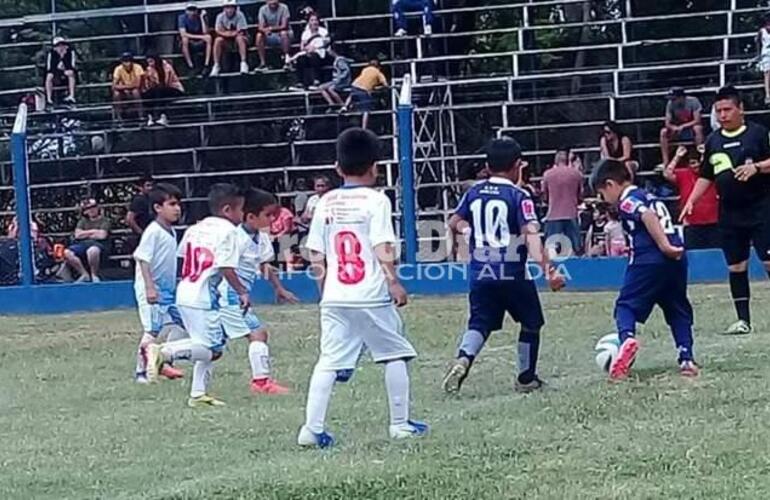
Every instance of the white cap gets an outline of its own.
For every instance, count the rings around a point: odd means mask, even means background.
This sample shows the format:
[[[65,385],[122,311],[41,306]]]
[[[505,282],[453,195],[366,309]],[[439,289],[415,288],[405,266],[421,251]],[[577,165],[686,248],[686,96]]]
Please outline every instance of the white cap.
[[[224,0],[223,2],[223,6],[225,7],[230,6],[237,6],[237,1],[235,0]]]
[[[56,46],[63,43],[65,44],[67,43],[64,37],[54,37],[52,42],[53,46]]]

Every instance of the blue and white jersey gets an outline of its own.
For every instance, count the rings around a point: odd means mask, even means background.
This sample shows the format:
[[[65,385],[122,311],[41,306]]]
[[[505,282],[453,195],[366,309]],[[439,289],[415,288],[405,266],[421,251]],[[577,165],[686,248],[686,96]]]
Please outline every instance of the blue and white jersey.
[[[509,279],[525,279],[529,276],[526,271],[527,251],[523,228],[530,224],[539,224],[534,203],[528,192],[520,188],[508,179],[495,176],[475,184],[462,198],[454,213],[470,224],[471,281],[483,281]]]
[[[139,244],[132,255],[136,262],[135,271],[135,281],[134,285],[137,304],[146,304],[146,284],[139,265],[139,261],[148,263],[150,267],[150,273],[158,293],[158,304],[163,305],[170,305],[175,303],[175,299],[177,280],[177,243],[176,234],[173,228],[165,228],[154,220],[147,227],[141,237]]]
[[[250,233],[242,224],[236,231],[235,240],[238,263],[236,269],[236,273],[240,280],[247,290],[251,290],[260,272],[261,264],[272,261],[275,255],[269,235],[263,232]],[[239,306],[240,302],[238,295],[225,279],[219,285],[219,303],[221,307]]]
[[[674,222],[667,207],[663,201],[657,199],[642,189],[633,185],[626,188],[621,195],[619,202],[619,214],[624,229],[630,237],[631,249],[629,265],[640,264],[651,264],[664,262],[671,260],[662,253],[645,226],[641,218],[645,212],[650,211],[656,214],[670,243],[675,246],[684,246],[675,227]]]

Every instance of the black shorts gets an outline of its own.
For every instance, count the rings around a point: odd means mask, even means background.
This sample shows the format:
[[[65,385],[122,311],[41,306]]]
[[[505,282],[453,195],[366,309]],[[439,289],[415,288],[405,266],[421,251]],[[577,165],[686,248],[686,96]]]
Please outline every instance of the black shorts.
[[[501,329],[506,312],[525,329],[532,331],[538,331],[544,324],[544,318],[536,286],[534,281],[522,279],[492,281],[475,281],[471,283],[469,296],[470,308],[470,317],[468,323],[468,329],[488,334]]]
[[[760,261],[765,262],[770,262],[770,221],[744,226],[729,226],[725,225],[721,226],[722,240],[722,248],[728,265],[732,265],[749,260],[751,247],[753,246]]]
[[[684,231],[684,242],[687,250],[712,249],[722,248],[721,230],[717,224],[709,224],[705,225],[699,225],[685,226]]]

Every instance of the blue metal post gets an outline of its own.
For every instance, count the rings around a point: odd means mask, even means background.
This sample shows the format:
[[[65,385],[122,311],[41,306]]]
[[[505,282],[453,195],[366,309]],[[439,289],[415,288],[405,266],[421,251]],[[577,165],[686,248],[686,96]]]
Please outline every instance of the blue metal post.
[[[404,228],[405,250],[404,262],[408,264],[415,264],[417,260],[417,223],[415,182],[413,156],[413,108],[411,104],[399,104],[398,110],[399,158],[402,195],[402,227]]]
[[[31,232],[31,216],[28,183],[26,133],[13,133],[11,139],[12,148],[13,172],[16,208],[16,213],[19,231],[18,239],[20,253],[19,257],[21,272],[21,286],[31,286],[34,280],[33,259],[33,250]]]

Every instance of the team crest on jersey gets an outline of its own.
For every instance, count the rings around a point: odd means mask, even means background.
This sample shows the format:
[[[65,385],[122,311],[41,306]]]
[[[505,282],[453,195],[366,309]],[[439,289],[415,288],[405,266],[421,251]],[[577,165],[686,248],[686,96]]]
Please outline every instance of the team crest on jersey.
[[[637,210],[641,204],[641,202],[630,197],[622,201],[619,208],[622,211],[629,214],[633,214]]]
[[[531,199],[524,199],[521,204],[522,211],[524,218],[528,220],[532,220],[536,219],[536,215],[535,206]]]

